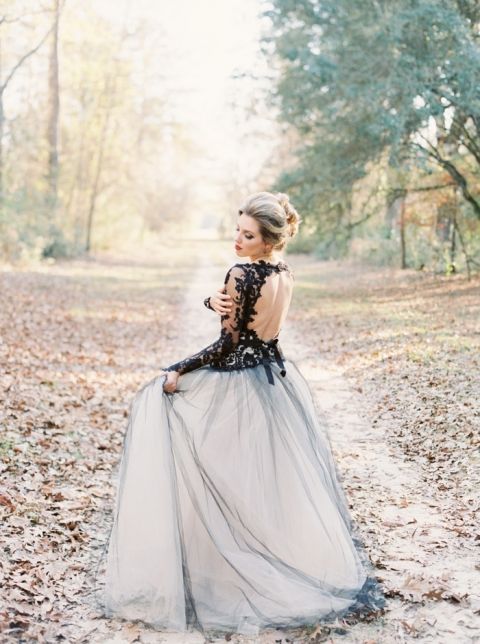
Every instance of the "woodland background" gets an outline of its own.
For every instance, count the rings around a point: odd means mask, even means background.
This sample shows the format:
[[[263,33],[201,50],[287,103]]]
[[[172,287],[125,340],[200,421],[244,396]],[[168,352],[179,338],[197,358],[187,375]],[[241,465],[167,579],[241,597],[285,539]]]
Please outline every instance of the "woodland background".
[[[272,151],[253,175],[246,176],[235,166],[219,182],[215,201],[199,197],[194,184],[210,180],[194,172],[193,160],[204,154],[176,113],[167,79],[171,56],[157,26],[146,18],[128,16],[129,3],[115,5],[114,17],[94,2],[2,0],[0,10],[0,256],[9,261],[76,256],[175,235],[207,225],[222,236],[229,235],[240,200],[249,192],[262,189],[287,191],[305,221],[294,250],[313,252],[320,258],[352,257],[372,263],[448,272],[478,270],[480,247],[480,6],[476,0],[400,0],[393,2],[342,0],[278,0],[258,3],[263,29],[258,51],[266,66],[257,71],[241,69],[234,74],[237,90],[248,75],[254,83],[246,105],[240,105],[234,88],[230,104],[241,122],[254,122],[247,136],[253,144],[265,137],[258,118],[269,120]],[[215,21],[215,1],[210,6],[210,20]]]

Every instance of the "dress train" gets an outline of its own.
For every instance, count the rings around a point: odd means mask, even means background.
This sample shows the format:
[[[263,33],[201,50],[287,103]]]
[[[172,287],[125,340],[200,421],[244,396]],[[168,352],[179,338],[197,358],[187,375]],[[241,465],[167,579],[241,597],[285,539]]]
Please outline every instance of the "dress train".
[[[332,455],[325,424],[317,412],[309,386],[294,362],[284,358],[285,372],[277,362],[269,362],[270,375],[262,363],[243,369],[217,370],[204,366],[184,374],[174,395],[163,392],[164,375],[156,377],[141,388],[132,401],[119,471],[116,507],[108,548],[102,604],[107,615],[142,621],[161,629],[181,631],[194,627],[203,631],[231,631],[251,635],[266,627],[285,628],[317,623],[353,611],[382,609],[384,598],[360,539],[356,534]]]

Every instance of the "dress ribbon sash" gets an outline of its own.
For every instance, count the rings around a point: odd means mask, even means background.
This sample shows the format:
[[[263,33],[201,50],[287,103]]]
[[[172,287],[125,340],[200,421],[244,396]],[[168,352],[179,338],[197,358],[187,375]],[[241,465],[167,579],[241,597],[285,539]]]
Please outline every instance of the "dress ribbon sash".
[[[262,363],[265,369],[268,381],[271,385],[275,385],[273,374],[270,364],[270,350],[273,349],[274,356],[277,363],[281,370],[280,372],[283,378],[286,374],[285,366],[282,355],[279,349],[278,342],[278,337],[271,340],[263,343],[261,347],[263,357],[262,359]]]

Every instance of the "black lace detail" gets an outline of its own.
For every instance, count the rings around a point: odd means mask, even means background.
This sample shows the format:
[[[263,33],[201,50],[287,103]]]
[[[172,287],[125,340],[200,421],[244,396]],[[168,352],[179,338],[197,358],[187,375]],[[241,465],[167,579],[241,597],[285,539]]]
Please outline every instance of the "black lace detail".
[[[229,370],[246,368],[264,364],[269,383],[274,384],[270,363],[274,361],[279,365],[283,377],[285,373],[284,356],[278,344],[278,337],[268,341],[261,340],[253,329],[247,329],[248,324],[252,322],[256,314],[255,307],[266,279],[272,272],[286,270],[293,276],[289,267],[283,260],[274,265],[261,259],[259,262],[236,264],[229,269],[224,279],[225,289],[232,298],[233,305],[231,311],[221,316],[221,330],[219,338],[213,343],[195,354],[166,368],[169,371],[177,371],[181,374],[208,365],[215,369]]]
[[[214,309],[211,305],[210,301],[210,297],[206,297],[203,302],[205,307],[213,311],[214,311]]]
[[[210,367],[219,370],[233,370],[254,367],[262,363],[266,371],[268,380],[270,384],[274,384],[273,375],[269,362],[276,361],[280,368],[282,377],[286,375],[286,371],[284,363],[285,358],[283,352],[278,344],[278,337],[268,341],[264,341],[259,338],[254,330],[248,329],[240,333],[240,340],[233,350],[224,357],[210,362]]]
[[[260,292],[268,276],[275,270],[279,271],[284,270],[290,271],[289,267],[285,262],[281,261],[277,264],[266,263],[264,259],[259,261],[260,262],[247,264],[252,270],[248,271],[243,285],[245,292],[244,328],[251,322],[253,322],[256,313],[255,309],[255,305],[260,295]]]

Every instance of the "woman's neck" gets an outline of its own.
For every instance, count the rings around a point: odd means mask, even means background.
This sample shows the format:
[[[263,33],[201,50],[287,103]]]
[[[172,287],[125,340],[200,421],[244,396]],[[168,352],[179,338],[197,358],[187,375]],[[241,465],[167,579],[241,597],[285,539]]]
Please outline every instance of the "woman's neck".
[[[267,255],[254,256],[250,256],[250,259],[251,263],[257,262],[263,260],[267,262],[275,263],[277,257],[273,254],[271,253]]]

